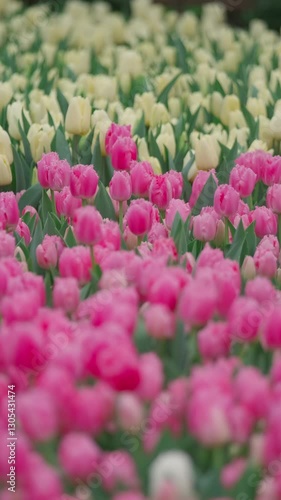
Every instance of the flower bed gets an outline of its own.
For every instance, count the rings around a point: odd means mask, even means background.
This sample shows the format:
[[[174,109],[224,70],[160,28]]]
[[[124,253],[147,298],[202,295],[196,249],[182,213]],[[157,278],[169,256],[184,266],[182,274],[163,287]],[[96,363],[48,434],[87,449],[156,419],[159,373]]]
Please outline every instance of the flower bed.
[[[281,378],[280,240],[281,236],[281,102],[280,37],[259,21],[252,22],[249,32],[228,27],[224,20],[224,9],[218,5],[205,5],[200,21],[193,13],[177,14],[143,0],[135,0],[130,20],[110,11],[106,4],[70,2],[61,14],[40,6],[22,10],[19,2],[1,2],[0,129],[0,443],[0,498],[23,500],[187,500],[234,499],[279,500],[281,496],[280,382]]]

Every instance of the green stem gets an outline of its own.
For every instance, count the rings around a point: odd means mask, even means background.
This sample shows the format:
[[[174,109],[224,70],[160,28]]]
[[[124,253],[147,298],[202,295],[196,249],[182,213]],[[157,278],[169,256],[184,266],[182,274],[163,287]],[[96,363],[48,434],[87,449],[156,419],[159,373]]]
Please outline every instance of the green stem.
[[[95,266],[95,261],[94,252],[94,248],[91,244],[90,246],[90,253],[92,265],[92,269],[94,272]]]
[[[123,232],[123,211],[122,202],[119,202],[119,226],[121,234],[122,236]]]
[[[53,190],[49,190],[51,191],[51,199],[54,212],[55,214],[56,212],[56,208],[55,199],[55,195]]]
[[[224,218],[225,228],[225,245],[226,247],[229,243],[229,232],[228,221],[227,217]]]
[[[140,246],[142,242],[142,236],[138,236],[138,246]]]
[[[79,146],[80,136],[76,135],[73,136],[72,145],[72,159],[73,165],[75,165],[79,163]]]
[[[280,244],[281,241],[281,214],[278,214],[278,240]]]

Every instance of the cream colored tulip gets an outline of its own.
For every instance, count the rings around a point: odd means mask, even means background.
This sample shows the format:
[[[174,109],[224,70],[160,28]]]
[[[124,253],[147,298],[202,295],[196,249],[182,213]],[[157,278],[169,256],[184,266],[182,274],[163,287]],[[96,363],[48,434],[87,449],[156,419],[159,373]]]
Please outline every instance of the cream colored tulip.
[[[171,124],[167,124],[167,125],[162,127],[163,131],[161,129],[161,132],[156,139],[157,144],[160,150],[162,157],[165,158],[166,156],[166,148],[170,153],[171,155],[174,159],[176,152],[176,145],[174,133]]]
[[[162,173],[162,171],[160,163],[158,159],[158,158],[151,156],[148,159],[148,161],[151,165],[153,169],[154,174],[157,175],[161,175]]]
[[[196,165],[199,170],[210,170],[217,167],[219,163],[220,153],[220,148],[218,143],[215,137],[211,135],[204,135],[198,139],[195,145],[195,161]]]
[[[142,94],[138,94],[135,96],[134,103],[134,107],[137,109],[141,109],[144,115],[144,118],[146,126],[150,126],[151,124],[151,119],[152,109],[155,103],[156,103],[156,99],[155,95],[151,92],[145,92]]]
[[[279,111],[280,112],[276,112],[270,121],[270,129],[272,137],[275,140],[281,140],[281,112]]]
[[[11,84],[8,82],[0,82],[0,111],[8,104],[11,99],[13,95],[13,90]]]
[[[229,125],[229,121],[230,113],[233,111],[235,111],[240,109],[240,102],[237,96],[233,94],[224,97],[222,104],[221,115],[220,113],[220,118],[223,124],[227,126]]]
[[[133,139],[137,141],[138,150],[139,160],[142,161],[149,161],[150,154],[149,152],[147,143],[145,138],[140,138],[137,136],[136,135]]]
[[[65,127],[66,131],[70,134],[79,135],[86,135],[89,131],[90,127],[91,115],[91,106],[88,98],[84,98],[80,96],[76,96],[71,98],[67,111],[65,119]]]
[[[170,121],[170,115],[166,107],[163,103],[156,103],[152,106],[151,115],[151,128],[153,128],[159,125],[167,123]]]
[[[19,101],[16,101],[11,104],[8,105],[7,112],[8,129],[9,135],[13,138],[17,140],[21,140],[21,136],[19,128],[19,122],[21,125],[21,127],[23,127],[23,123],[22,114],[22,112],[30,123],[30,119],[29,114],[24,108],[23,103]]]
[[[246,107],[251,114],[256,118],[261,115],[266,116],[267,116],[267,112],[265,103],[262,99],[258,98],[254,98],[252,97],[247,99]]]
[[[106,156],[105,144],[105,140],[106,134],[112,122],[111,121],[106,111],[102,110],[95,110],[91,117],[91,122],[92,126],[94,129],[94,133],[92,145],[92,150],[94,149],[96,142],[98,136],[99,136],[99,140],[101,152],[102,156]]]
[[[9,162],[7,156],[4,154],[0,154],[0,186],[5,186],[11,184],[12,180],[12,174]]]
[[[10,165],[13,161],[13,155],[11,141],[8,133],[0,126],[0,153],[1,155],[5,155]]]
[[[36,164],[42,157],[43,153],[47,153],[51,151],[51,143],[53,139],[55,132],[54,128],[48,124],[32,124],[29,129],[27,136],[30,146],[32,157]]]

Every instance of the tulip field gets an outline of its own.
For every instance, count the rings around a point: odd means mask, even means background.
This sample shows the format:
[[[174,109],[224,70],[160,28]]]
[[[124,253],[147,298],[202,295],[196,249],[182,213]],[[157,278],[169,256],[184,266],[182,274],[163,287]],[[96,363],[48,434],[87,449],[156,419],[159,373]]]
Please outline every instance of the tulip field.
[[[103,2],[84,3],[78,0],[25,7],[18,0],[0,1],[0,500],[281,500],[281,36],[260,20],[252,20],[248,30],[228,26],[226,19],[228,4],[208,3],[199,12],[192,10],[179,14],[149,0],[133,0],[128,19]]]

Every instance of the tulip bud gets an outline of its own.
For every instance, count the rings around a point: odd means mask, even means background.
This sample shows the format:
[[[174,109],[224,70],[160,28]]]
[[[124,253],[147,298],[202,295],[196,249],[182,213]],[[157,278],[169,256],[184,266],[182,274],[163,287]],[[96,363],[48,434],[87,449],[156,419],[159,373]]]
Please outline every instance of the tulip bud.
[[[0,155],[5,155],[9,164],[13,163],[13,155],[10,137],[9,136],[7,132],[1,127],[0,128]]]
[[[188,454],[180,451],[174,451],[172,450],[161,454],[152,462],[149,473],[150,479],[150,496],[151,500],[174,499],[172,500],[191,499],[195,499],[194,487],[195,489],[194,478],[194,474],[192,462]],[[172,494],[164,496],[164,495],[168,490]]]
[[[111,198],[117,201],[121,202],[129,200],[131,196],[132,192],[132,185],[130,175],[125,171],[116,171],[113,176],[110,182],[109,186],[109,190]]]
[[[217,167],[219,163],[220,152],[220,148],[218,143],[215,137],[211,135],[205,135],[198,139],[195,145],[195,161],[197,169],[202,170],[210,170]]]
[[[237,213],[240,197],[236,190],[230,186],[226,184],[222,184],[217,187],[215,192],[214,199],[214,207],[218,215],[222,216],[229,217]]]
[[[73,218],[73,227],[75,236],[78,242],[88,245],[93,245],[97,243],[101,240],[102,236],[102,216],[95,207],[91,206],[87,206],[77,209]]]
[[[176,152],[176,144],[174,134],[172,130],[171,129],[171,133],[167,132],[162,133],[157,137],[156,141],[161,153],[162,157],[165,158],[166,156],[166,148],[169,152],[170,154],[174,159]]]
[[[111,121],[107,113],[103,110],[95,110],[91,117],[91,122],[92,126],[94,129],[94,135],[92,144],[92,148],[93,150],[95,145],[98,135],[99,137],[100,147],[102,156],[106,156],[106,152],[105,143],[106,134],[111,124]]]
[[[141,236],[148,232],[151,229],[153,221],[153,205],[148,201],[142,199],[138,199],[131,202],[129,207],[125,216],[126,221],[131,232],[137,236]]]
[[[136,109],[141,109],[144,114],[145,125],[150,127],[151,121],[151,113],[153,105],[156,103],[155,95],[151,92],[144,92],[146,93],[136,95],[135,98],[134,104]]]
[[[227,126],[229,125],[229,118],[231,111],[235,111],[240,109],[240,103],[239,99],[236,95],[232,94],[230,95],[226,95],[223,100],[222,105],[221,111],[220,118],[223,124]]]
[[[10,165],[6,155],[4,154],[0,154],[0,186],[5,186],[11,184],[12,180],[12,174]]]
[[[73,167],[70,172],[70,190],[72,195],[79,198],[86,199],[90,199],[94,197],[97,191],[99,178],[98,175],[94,169],[93,165],[84,165],[80,164]]]
[[[251,280],[255,278],[256,274],[256,269],[253,257],[251,256],[246,256],[243,262],[243,264],[241,268],[241,273],[244,279],[247,280]]]
[[[155,128],[158,125],[164,124],[169,122],[170,118],[169,112],[168,111],[165,105],[161,103],[155,103],[152,108],[151,113],[151,128]]]
[[[26,118],[30,123],[29,113],[23,108],[23,103],[19,101],[16,101],[11,104],[8,105],[7,112],[8,129],[9,135],[13,138],[17,140],[21,140],[21,136],[19,128],[18,123],[20,123],[22,128],[23,128],[23,124],[22,113],[23,111]]]
[[[0,111],[8,104],[11,99],[13,95],[13,90],[11,84],[8,82],[0,82]]]
[[[30,126],[27,136],[27,138],[30,144],[31,153],[33,158],[34,162],[38,162],[42,157],[43,153],[49,153],[51,150],[51,145],[55,132],[54,127],[48,124],[44,124],[40,125],[35,123]]]
[[[151,156],[148,158],[148,162],[151,164],[154,174],[157,175],[161,175],[162,173],[162,171],[160,163],[158,159],[158,158]]]
[[[41,268],[46,269],[54,268],[57,266],[59,258],[61,254],[64,247],[63,240],[59,237],[54,235],[50,236],[46,234],[41,244],[36,247],[36,256],[38,263]]]
[[[149,190],[149,198],[152,203],[156,205],[161,210],[166,210],[172,198],[172,186],[167,176],[163,175],[159,175],[154,177],[151,182]]]
[[[65,119],[65,128],[68,133],[76,135],[85,135],[89,132],[91,119],[91,106],[88,98],[84,98],[80,96],[76,96],[71,98],[67,111]]]
[[[77,308],[79,304],[80,300],[80,292],[77,280],[71,277],[64,278],[56,277],[53,292],[53,297],[54,307],[63,309],[66,313],[70,313],[74,312]]]
[[[281,141],[281,113],[280,111],[275,113],[270,121],[270,126],[269,124],[270,129],[273,139]]]
[[[18,223],[19,217],[19,210],[17,200],[15,194],[12,192],[0,192],[0,226],[4,229],[11,229],[16,227]]]

